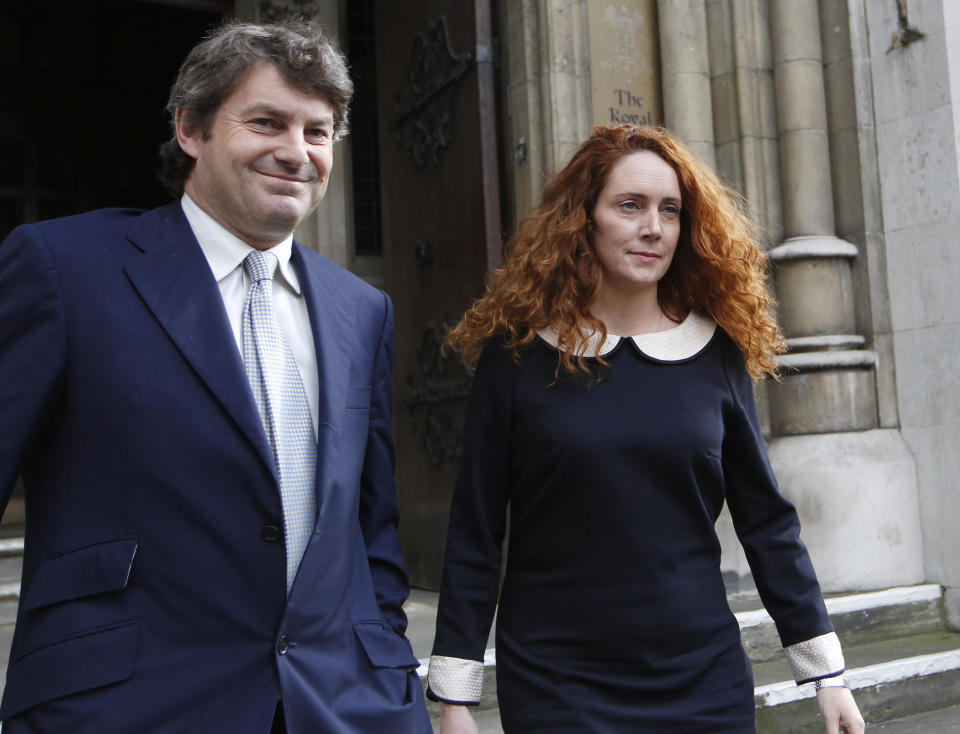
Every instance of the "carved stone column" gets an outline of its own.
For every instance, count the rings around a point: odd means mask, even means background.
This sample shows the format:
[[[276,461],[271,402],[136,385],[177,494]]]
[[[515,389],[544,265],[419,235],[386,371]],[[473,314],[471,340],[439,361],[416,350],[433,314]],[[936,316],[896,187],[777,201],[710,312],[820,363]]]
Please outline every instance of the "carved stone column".
[[[782,325],[790,351],[780,359],[784,378],[769,385],[772,433],[770,455],[785,494],[797,505],[804,527],[804,535],[825,590],[863,589],[921,581],[922,562],[914,464],[898,431],[877,431],[876,354],[866,348],[866,338],[856,333],[852,261],[859,255],[856,246],[836,236],[818,0],[769,0],[782,189],[784,240],[770,251]]]
[[[710,64],[708,50],[706,8],[703,0],[658,0],[658,10],[662,72],[662,94],[665,126],[682,139],[699,160],[715,169],[714,127],[711,98]]]
[[[769,9],[767,0],[707,0],[707,22],[710,52],[715,137],[718,167],[724,178],[744,194],[752,219],[760,226],[767,244],[782,240],[782,204],[773,76],[773,64],[769,33]]]
[[[787,378],[770,389],[772,430],[777,436],[871,429],[877,426],[874,371],[875,355],[863,349],[865,340],[855,332],[851,261],[857,254],[856,246],[835,237],[835,230],[819,19],[817,0],[771,0],[770,17],[776,91],[777,117],[782,182],[785,241],[771,250],[781,321],[791,352],[782,361]]]
[[[505,0],[503,8],[507,92],[511,118],[509,147],[513,165],[512,175],[515,188],[515,209],[521,217],[536,205],[546,177],[561,168],[580,144],[591,132],[590,75],[585,0]]]

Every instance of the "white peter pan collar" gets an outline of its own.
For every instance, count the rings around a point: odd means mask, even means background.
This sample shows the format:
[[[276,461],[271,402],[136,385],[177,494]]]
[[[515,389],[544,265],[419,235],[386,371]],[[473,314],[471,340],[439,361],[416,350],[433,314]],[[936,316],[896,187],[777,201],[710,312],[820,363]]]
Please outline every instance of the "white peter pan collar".
[[[629,337],[643,354],[655,360],[667,362],[682,361],[693,357],[705,348],[715,333],[718,324],[712,319],[699,313],[691,311],[684,320],[676,326],[664,331],[637,335]],[[596,346],[600,340],[600,334],[593,332],[584,337],[585,347],[583,352],[584,356],[605,356],[614,350],[625,337],[609,334],[597,351]],[[560,348],[556,329],[551,326],[538,332],[541,338],[555,348]]]

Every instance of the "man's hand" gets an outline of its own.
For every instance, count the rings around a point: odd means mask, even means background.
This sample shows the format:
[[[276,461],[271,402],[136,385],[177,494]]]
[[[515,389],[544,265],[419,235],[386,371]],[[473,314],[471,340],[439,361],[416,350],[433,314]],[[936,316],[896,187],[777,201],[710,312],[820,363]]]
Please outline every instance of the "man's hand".
[[[862,734],[865,730],[865,724],[850,690],[845,687],[825,687],[817,692],[817,700],[821,714],[825,722],[827,734]]]
[[[479,734],[479,730],[476,723],[469,711],[467,706],[461,705],[443,704],[441,718],[440,734]]]

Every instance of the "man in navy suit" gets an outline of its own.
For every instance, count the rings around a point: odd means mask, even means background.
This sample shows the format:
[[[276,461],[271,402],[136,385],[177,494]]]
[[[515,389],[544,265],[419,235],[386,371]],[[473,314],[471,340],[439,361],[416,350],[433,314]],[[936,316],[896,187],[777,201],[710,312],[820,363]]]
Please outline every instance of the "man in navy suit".
[[[18,474],[23,476],[26,501],[25,549],[21,599],[0,715],[4,733],[188,734],[421,734],[430,730],[401,606],[409,591],[398,542],[391,430],[392,306],[385,295],[293,240],[292,232],[322,199],[331,173],[333,143],[345,132],[352,88],[342,54],[310,23],[224,25],[191,51],[170,94],[174,136],[161,151],[164,181],[181,199],[153,211],[106,210],[18,227],[0,247],[0,505],[5,505]],[[280,388],[263,365],[274,358],[265,344],[273,345],[285,370]],[[308,489],[290,500],[288,479],[299,471]],[[266,257],[273,280],[247,268]],[[304,442],[292,450],[285,436],[296,434]]]

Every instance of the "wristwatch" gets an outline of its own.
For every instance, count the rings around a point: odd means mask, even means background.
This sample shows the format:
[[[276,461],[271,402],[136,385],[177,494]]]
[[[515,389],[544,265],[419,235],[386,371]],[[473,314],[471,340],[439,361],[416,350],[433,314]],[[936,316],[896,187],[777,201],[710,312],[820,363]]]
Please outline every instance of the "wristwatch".
[[[841,675],[817,679],[813,681],[815,691],[819,691],[823,688],[834,687],[842,687],[847,688],[849,687],[842,673]]]

